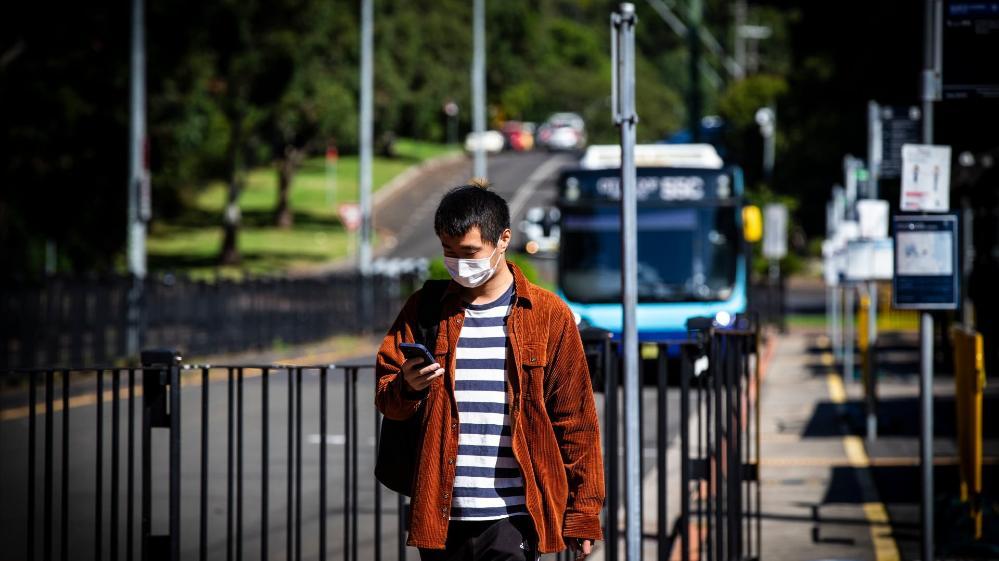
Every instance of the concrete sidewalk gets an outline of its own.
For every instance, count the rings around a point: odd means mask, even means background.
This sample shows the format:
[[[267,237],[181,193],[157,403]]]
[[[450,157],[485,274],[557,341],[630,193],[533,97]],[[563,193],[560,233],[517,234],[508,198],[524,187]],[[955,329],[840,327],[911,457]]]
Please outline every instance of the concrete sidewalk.
[[[885,561],[899,559],[899,554],[885,508],[881,502],[869,468],[870,462],[862,441],[847,425],[847,400],[861,398],[853,384],[845,387],[839,375],[834,373],[831,353],[818,343],[814,334],[793,331],[780,339],[777,351],[764,380],[760,407],[761,413],[762,559],[779,561],[833,559],[848,559]]]

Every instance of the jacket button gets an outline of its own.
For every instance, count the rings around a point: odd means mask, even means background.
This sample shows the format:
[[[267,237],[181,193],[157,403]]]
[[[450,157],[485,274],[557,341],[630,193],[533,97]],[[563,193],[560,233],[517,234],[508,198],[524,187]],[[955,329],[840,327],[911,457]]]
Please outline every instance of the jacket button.
[[[453,459],[449,459],[448,462],[449,465],[451,465],[455,462],[454,461]]]
[[[447,508],[446,507],[442,507],[441,509],[442,513],[446,513],[447,512]]]
[[[452,423],[451,425],[451,429],[453,430],[457,429],[457,423]]]
[[[448,493],[444,493],[443,496],[444,500],[445,499],[449,498],[449,494]]]

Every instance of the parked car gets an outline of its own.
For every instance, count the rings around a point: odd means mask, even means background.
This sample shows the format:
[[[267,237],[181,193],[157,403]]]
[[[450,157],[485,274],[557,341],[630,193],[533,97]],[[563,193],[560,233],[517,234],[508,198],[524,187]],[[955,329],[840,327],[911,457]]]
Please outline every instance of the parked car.
[[[501,130],[505,140],[505,148],[516,151],[527,151],[533,149],[534,145],[534,123],[515,121],[506,121]]]
[[[537,144],[550,150],[580,150],[586,147],[586,139],[585,122],[577,113],[556,113],[550,116],[543,125],[539,128],[537,136]]]
[[[473,152],[480,147],[486,152],[497,153],[503,150],[504,144],[504,137],[500,132],[493,130],[488,130],[480,134],[472,132],[467,135],[465,141],[465,150],[468,152]]]

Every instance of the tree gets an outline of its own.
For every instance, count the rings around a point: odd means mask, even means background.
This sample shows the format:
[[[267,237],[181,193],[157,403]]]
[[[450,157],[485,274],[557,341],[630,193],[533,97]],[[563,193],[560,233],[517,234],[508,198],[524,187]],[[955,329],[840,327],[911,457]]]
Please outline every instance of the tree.
[[[306,156],[321,151],[333,139],[343,148],[351,149],[356,145],[357,119],[355,92],[343,84],[356,67],[349,59],[330,53],[342,53],[349,50],[343,39],[354,20],[351,13],[332,9],[330,2],[312,1],[294,3],[284,10],[279,21],[272,20],[271,48],[283,52],[292,67],[285,83],[278,85],[282,90],[277,101],[267,112],[259,134],[274,160],[278,182],[278,193],[274,214],[274,224],[284,228],[292,227],[294,219],[290,204],[291,190],[295,175]]]

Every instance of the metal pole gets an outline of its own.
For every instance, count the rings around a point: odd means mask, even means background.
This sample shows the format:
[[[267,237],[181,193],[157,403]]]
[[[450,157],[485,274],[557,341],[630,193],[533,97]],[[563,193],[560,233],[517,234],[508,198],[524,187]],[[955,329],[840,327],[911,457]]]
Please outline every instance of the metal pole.
[[[618,30],[613,36],[619,43],[614,51],[617,55],[612,72],[617,72],[616,86],[619,90],[615,97],[619,106],[613,108],[616,113],[615,118],[621,133],[621,194],[622,262],[622,300],[623,328],[622,333],[625,400],[625,440],[626,560],[640,560],[642,535],[641,516],[641,476],[640,465],[641,443],[639,433],[640,420],[639,415],[638,343],[636,318],[637,302],[637,221],[636,172],[634,154],[636,140],[634,34],[636,20],[634,4],[622,3],[617,14],[612,15],[612,23]]]
[[[837,284],[831,288],[832,312],[832,323],[831,344],[833,351],[834,361],[838,363],[842,360],[842,346],[841,315],[842,309],[840,296],[841,294],[841,285]]]
[[[843,376],[844,381],[855,380],[854,356],[855,348],[855,329],[854,298],[855,286],[851,284],[844,287],[844,334]]]
[[[929,312],[922,312],[920,318],[921,363],[920,398],[921,421],[920,444],[921,470],[921,559],[932,560],[934,553],[934,507],[933,503],[934,491],[933,456],[933,411],[932,406],[933,356],[933,317]],[[934,101],[938,99],[938,63],[937,56],[940,51],[940,37],[937,18],[939,0],[924,0],[924,67],[921,86],[922,92],[923,144],[932,144],[933,140]]]
[[[475,146],[473,167],[475,176],[485,178],[487,174],[486,156],[484,149],[482,136],[486,129],[485,84],[485,0],[474,0],[473,15],[473,60],[471,81],[472,85],[473,109],[473,131],[478,141]]]
[[[933,316],[929,313],[921,313],[920,330],[921,351],[920,404],[921,417],[920,430],[921,486],[922,490],[921,503],[921,559],[933,561],[934,543],[934,507],[933,440],[933,397],[932,393],[933,375]]]
[[[372,255],[371,241],[372,227],[372,167],[373,135],[373,0],[362,0],[361,19],[361,47],[359,149],[360,154],[359,181],[359,199],[362,218],[358,254],[358,263],[360,271],[366,275],[370,270]]]
[[[736,0],[734,4],[734,34],[733,32],[734,54],[737,71],[736,78],[741,79],[745,77],[746,59],[746,39],[742,29],[746,24],[748,8],[746,0]]]
[[[128,225],[127,238],[128,268],[133,280],[128,296],[126,351],[131,358],[137,356],[141,345],[141,311],[143,280],[146,275],[146,225],[150,212],[149,176],[146,158],[146,113],[144,15],[144,0],[132,0],[132,22],[130,84],[130,128],[129,179],[127,189],[128,209]]]
[[[689,0],[688,50],[689,64],[689,91],[688,108],[689,122],[688,126],[690,131],[692,142],[701,142],[700,128],[702,97],[699,66],[701,58],[700,31],[703,18],[703,7],[702,0]]]
[[[876,343],[878,289],[877,281],[869,281],[867,285],[869,293],[868,301],[869,305],[867,318],[868,322],[867,335],[867,373],[865,393],[867,401],[866,436],[872,443],[877,437],[877,416],[876,412],[877,402],[877,352]]]
[[[877,328],[878,306],[878,283],[872,279],[867,286],[869,296],[867,336],[866,346],[867,350],[866,367],[867,375],[865,393],[867,403],[866,434],[868,440],[872,442],[877,438],[877,417],[876,413],[877,399]],[[879,185],[880,169],[883,157],[882,148],[883,134],[879,104],[873,100],[868,103],[868,196],[873,199],[879,199]]]

